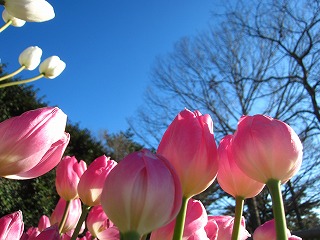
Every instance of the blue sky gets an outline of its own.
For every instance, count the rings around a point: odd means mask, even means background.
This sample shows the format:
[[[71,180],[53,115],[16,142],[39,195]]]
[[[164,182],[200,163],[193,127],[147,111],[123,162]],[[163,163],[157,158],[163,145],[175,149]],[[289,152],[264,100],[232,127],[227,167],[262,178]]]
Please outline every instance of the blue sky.
[[[45,96],[45,100],[51,105],[57,105],[66,113],[72,122],[78,122],[81,127],[90,129],[96,136],[102,130],[106,129],[113,133],[129,128],[126,119],[134,115],[136,110],[143,102],[143,94],[150,81],[150,71],[156,57],[169,53],[173,48],[174,43],[184,36],[193,36],[207,28],[211,17],[211,12],[218,7],[217,1],[209,0],[171,0],[103,1],[99,0],[83,1],[51,1],[57,15],[53,20],[42,23],[28,23],[22,28],[10,27],[1,34],[2,47],[0,56],[3,63],[7,63],[9,72],[19,68],[18,57],[21,51],[30,46],[39,46],[43,51],[42,60],[53,55],[58,55],[67,65],[66,70],[55,80],[42,79],[34,83],[35,87],[39,89],[39,96]],[[38,74],[38,69],[30,73],[23,71],[19,76],[24,78]]]

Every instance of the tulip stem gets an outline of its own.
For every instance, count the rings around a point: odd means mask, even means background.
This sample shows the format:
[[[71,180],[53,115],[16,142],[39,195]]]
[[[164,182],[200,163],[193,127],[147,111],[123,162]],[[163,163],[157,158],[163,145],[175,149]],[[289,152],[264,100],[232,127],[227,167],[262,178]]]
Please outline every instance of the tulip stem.
[[[59,225],[59,234],[61,234],[67,218],[69,211],[71,200],[67,201],[66,200],[66,204],[62,218]]]
[[[276,231],[277,240],[287,240],[287,228],[286,223],[285,214],[282,196],[280,187],[281,183],[281,181],[280,180],[270,179],[266,184],[270,192],[272,200],[273,215],[274,215]]]
[[[41,74],[32,78],[27,79],[19,81],[7,82],[9,83],[0,84],[0,88],[3,88],[16,85],[22,84],[30,82],[35,81],[43,77],[44,75],[45,74]]]
[[[0,81],[2,81],[9,78],[14,76],[21,72],[21,71],[25,69],[25,66],[24,65],[22,66],[18,69],[12,73],[7,75],[5,75],[1,77],[0,76]]]
[[[146,234],[142,236],[141,239],[141,240],[145,240],[149,239],[148,236],[149,238],[149,234]]]
[[[236,201],[235,212],[234,225],[233,224],[232,238],[230,239],[234,240],[238,240],[239,239],[240,231],[241,221],[243,210],[244,202],[244,198],[239,196],[238,195],[235,199]]]
[[[88,206],[83,204],[82,208],[82,212],[76,227],[70,240],[76,240],[78,236],[81,229],[82,225],[86,218],[88,213],[91,208],[91,206]]]
[[[12,20],[8,20],[0,29],[0,33],[10,26],[12,24]]]
[[[137,232],[129,231],[131,232],[121,233],[120,234],[120,240],[140,240],[141,238],[141,237]]]
[[[187,205],[189,198],[183,197],[182,200],[182,204],[179,212],[176,218],[176,221],[174,231],[173,240],[181,240],[183,236],[185,220],[186,216]]]

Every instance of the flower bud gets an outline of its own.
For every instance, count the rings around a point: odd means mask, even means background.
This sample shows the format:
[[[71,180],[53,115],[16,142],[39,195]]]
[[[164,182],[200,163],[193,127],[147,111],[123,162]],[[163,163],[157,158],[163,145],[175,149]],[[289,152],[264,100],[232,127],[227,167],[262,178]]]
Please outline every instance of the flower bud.
[[[103,239],[112,240],[117,240],[121,239],[120,237],[120,233],[117,227],[116,226],[112,226],[112,227],[104,229],[104,230],[98,232],[97,234],[97,238],[103,240]]]
[[[208,239],[206,234],[205,228],[208,222],[208,217],[205,209],[203,205],[199,200],[189,199],[187,206],[185,222],[183,235],[183,239],[187,240],[200,239],[204,239],[202,240]],[[150,240],[171,240],[173,236],[176,219],[168,224],[152,232]]]
[[[21,211],[17,211],[17,212],[12,213],[4,216],[0,218],[0,239],[20,239],[23,233],[24,226],[22,218],[22,213]]]
[[[302,161],[302,144],[298,136],[290,126],[285,123],[267,116],[261,115],[256,115],[254,116],[245,116],[240,119],[238,126],[233,138],[232,147],[233,155],[236,163],[241,170],[249,177],[262,183],[267,183],[268,180],[272,179],[281,181],[283,183],[289,180],[300,168]]]
[[[39,68],[39,72],[42,74],[44,74],[44,77],[51,79],[55,78],[60,75],[63,71],[65,69],[66,65],[58,56],[51,56],[43,61],[40,65]]]
[[[98,237],[98,235],[102,235],[100,233],[114,226],[114,224],[109,219],[105,213],[101,205],[97,205],[97,206],[92,207],[86,219],[86,225],[93,237]],[[118,234],[119,236],[119,232],[118,230]],[[105,234],[107,233],[106,231]]]
[[[45,215],[42,215],[39,220],[38,225],[38,229],[40,232],[47,228],[51,226],[49,217]]]
[[[208,239],[211,240],[218,240],[218,230],[219,228],[216,222],[213,218],[209,217],[208,218],[208,222],[206,226],[205,225],[205,230],[207,234]]]
[[[47,228],[42,231],[35,239],[36,240],[60,240],[60,236],[57,225],[53,225],[53,226]]]
[[[39,229],[36,227],[29,227],[27,231],[23,233],[20,239],[21,240],[32,240],[36,239],[36,238],[40,233]]]
[[[94,160],[88,167],[88,168],[82,175],[79,182],[77,190],[80,198],[83,203],[88,206],[93,206],[100,205],[100,200],[101,194],[105,181],[111,170],[115,167],[117,163],[109,158],[103,155]]]
[[[81,202],[80,199],[75,199],[70,201],[70,204],[69,209],[67,214],[67,218],[62,230],[62,233],[65,233],[75,228],[78,222],[82,212]],[[66,201],[62,198],[60,198],[50,218],[50,221],[51,225],[55,225],[55,224],[59,225],[62,219],[65,209],[66,205]]]
[[[52,169],[58,164],[65,149],[69,141],[69,135],[64,132],[66,124],[67,116],[58,108],[46,107],[26,112],[20,116],[11,118],[0,123],[0,176],[13,179],[28,179],[37,177],[44,174]]]
[[[15,17],[26,21],[33,22],[42,22],[50,20],[54,18],[55,16],[54,10],[53,8],[47,1],[43,0],[6,0],[4,4],[5,8],[8,12],[11,15]]]
[[[241,171],[236,164],[234,158],[232,154],[232,135],[227,135],[222,139],[218,148],[219,162],[219,166],[217,178],[219,184],[224,191],[231,195],[235,198],[238,197],[247,198],[251,198],[255,196],[261,192],[265,184],[256,181],[250,178]]]
[[[87,168],[87,166],[85,162],[81,160],[79,163],[75,157],[66,156],[61,160],[56,169],[56,179],[55,183],[57,192],[59,196],[66,200],[66,201],[74,199],[79,197],[77,189],[80,178],[84,172]]]
[[[208,114],[203,115],[198,111],[192,112],[186,109],[177,114],[178,115],[169,126],[163,136],[158,148],[157,153],[165,157],[174,167],[179,177],[182,187],[183,196],[187,198],[191,197],[202,192],[210,186],[214,180],[216,176],[218,168],[217,158],[217,149],[213,132],[213,123],[211,118]]]
[[[144,235],[168,223],[176,217],[180,209],[182,196],[180,183],[175,171],[166,159],[159,155],[154,154],[144,148],[143,150],[129,154],[123,159],[119,163],[110,173],[105,182],[101,197],[101,204],[108,217],[119,229],[122,234],[133,233],[140,236]]]
[[[231,239],[234,223],[234,218],[230,216],[209,216],[208,218],[209,222],[212,218],[217,223],[218,227],[218,239],[221,240],[229,240]],[[251,236],[245,228],[245,221],[244,217],[242,217],[240,227],[239,240],[246,240],[247,238]]]
[[[42,50],[38,47],[36,46],[33,46],[29,47],[22,52],[19,57],[19,62],[21,66],[25,66],[26,69],[30,70],[34,70],[40,63],[41,58],[42,54]]]
[[[270,240],[275,239],[277,238],[276,234],[275,221],[274,219],[271,220],[266,222],[260,226],[254,231],[253,235],[253,239],[256,240]],[[291,235],[290,231],[287,228],[287,237],[290,237]]]
[[[27,22],[18,18],[14,17],[8,13],[6,9],[4,9],[2,13],[2,17],[5,23],[6,22],[7,22],[11,20],[11,25],[15,27],[21,27]]]

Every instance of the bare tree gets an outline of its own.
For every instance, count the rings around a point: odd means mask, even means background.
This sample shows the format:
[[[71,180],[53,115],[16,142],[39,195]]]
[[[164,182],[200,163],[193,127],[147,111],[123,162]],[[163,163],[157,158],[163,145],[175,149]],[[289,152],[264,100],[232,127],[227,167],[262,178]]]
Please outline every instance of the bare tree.
[[[266,1],[237,2],[236,6],[229,5],[220,23],[213,25],[206,31],[194,38],[183,38],[176,44],[173,52],[165,57],[158,58],[152,71],[152,85],[147,89],[145,105],[139,111],[138,118],[129,120],[131,127],[138,136],[155,146],[160,140],[163,133],[176,114],[185,107],[192,110],[197,109],[204,113],[209,113],[214,121],[215,133],[217,142],[227,134],[232,134],[235,130],[238,120],[242,115],[265,114],[284,121],[293,127],[303,141],[305,153],[303,166],[299,174],[286,185],[284,191],[288,216],[294,216],[297,220],[292,226],[298,229],[312,224],[303,220],[320,201],[320,197],[314,193],[319,191],[319,155],[315,150],[319,144],[320,122],[319,102],[320,60],[320,2],[316,0],[312,1],[307,0],[301,1],[270,0]],[[264,216],[269,217],[270,204],[267,194],[263,194],[256,199],[249,200],[247,206],[252,217],[251,224],[265,221]],[[209,192],[205,197],[210,199],[216,203],[220,201],[220,206],[228,207],[230,201],[217,197],[209,188]],[[262,217],[256,210],[263,211],[263,208],[267,209]]]
[[[110,134],[107,130],[103,131],[101,135],[101,139],[104,141],[106,149],[111,158],[118,162],[124,158],[126,156],[131,153],[135,151],[142,150],[143,146],[133,140],[133,134],[129,128],[126,132],[121,131],[118,133],[114,133]]]

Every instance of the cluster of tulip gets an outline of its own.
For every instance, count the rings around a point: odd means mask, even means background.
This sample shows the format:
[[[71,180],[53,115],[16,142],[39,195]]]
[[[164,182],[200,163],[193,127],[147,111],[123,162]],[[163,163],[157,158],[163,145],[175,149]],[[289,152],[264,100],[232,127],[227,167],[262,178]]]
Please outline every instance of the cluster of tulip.
[[[65,133],[66,115],[58,108],[47,107],[30,111],[0,123],[0,135],[3,143],[0,147],[0,176],[13,179],[28,179],[37,177],[56,167],[56,189],[60,199],[50,217],[42,216],[37,227],[32,227],[24,231],[21,211],[0,218],[0,239],[83,239],[119,239],[130,240],[147,239],[156,240],[183,239],[187,240],[196,239],[202,240],[247,239],[250,235],[245,228],[245,220],[242,216],[243,201],[258,194],[266,184],[270,190],[273,202],[274,219],[257,228],[253,235],[253,240],[274,239],[301,239],[291,235],[286,226],[280,189],[280,184],[290,179],[300,168],[302,156],[302,145],[297,135],[287,124],[263,115],[245,116],[240,119],[236,132],[223,138],[217,148],[214,138],[212,118],[208,115],[203,115],[198,111],[192,112],[186,109],[180,112],[165,132],[156,153],[145,149],[129,154],[118,163],[105,156],[98,157],[88,167],[84,161],[79,161],[73,156],[61,157],[69,141],[69,134]],[[236,208],[235,217],[227,216],[209,216],[201,202],[191,198],[207,189],[217,177],[220,187],[236,199]]]
[[[58,108],[47,107],[30,111],[0,123],[0,177],[20,180],[34,178],[44,174],[56,167],[56,189],[60,199],[50,217],[42,216],[37,227],[32,227],[24,231],[22,212],[18,211],[0,218],[0,239],[42,240],[69,239],[112,239],[134,240],[150,238],[152,240],[180,240],[247,239],[250,235],[245,228],[245,220],[242,216],[244,199],[256,196],[266,184],[272,197],[274,219],[260,226],[253,234],[253,240],[274,239],[301,239],[291,235],[287,228],[280,189],[280,185],[290,179],[300,168],[302,157],[302,145],[297,135],[287,124],[263,115],[245,116],[240,119],[236,132],[223,138],[217,148],[214,137],[212,118],[208,115],[203,115],[198,111],[192,112],[186,109],[179,113],[165,132],[156,153],[146,149],[130,154],[117,163],[106,156],[100,156],[89,165],[73,156],[62,157],[71,137],[65,131],[67,116]],[[23,26],[25,21],[40,22],[52,19],[55,15],[52,6],[44,0],[0,0],[5,9],[2,15],[5,23],[0,32],[11,25],[17,27]],[[21,67],[13,73],[0,77],[1,81],[16,75],[24,69],[33,70],[39,65],[40,75],[29,79],[1,84],[0,88],[33,81],[42,77],[53,78],[59,75],[65,68],[65,64],[56,56],[51,57],[40,63],[42,51],[39,47],[29,47],[20,54],[19,61]],[[235,217],[227,216],[209,216],[201,202],[192,198],[207,189],[217,177],[221,188],[234,197],[236,201]]]

